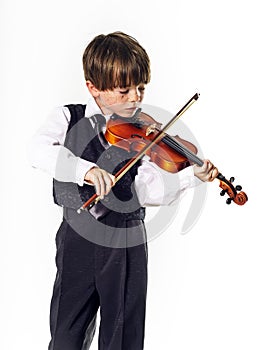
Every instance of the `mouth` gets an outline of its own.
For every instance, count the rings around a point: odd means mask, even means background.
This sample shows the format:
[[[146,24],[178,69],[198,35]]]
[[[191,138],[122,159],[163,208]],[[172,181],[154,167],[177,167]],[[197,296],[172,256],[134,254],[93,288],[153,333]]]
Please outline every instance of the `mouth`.
[[[138,109],[140,107],[136,106],[133,106],[125,108],[125,111],[130,114],[134,114]]]

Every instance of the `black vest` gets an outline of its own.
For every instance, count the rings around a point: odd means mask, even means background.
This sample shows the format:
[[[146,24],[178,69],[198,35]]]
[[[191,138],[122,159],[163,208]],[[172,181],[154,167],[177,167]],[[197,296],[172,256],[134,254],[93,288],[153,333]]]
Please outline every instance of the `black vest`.
[[[97,164],[100,167],[113,174],[114,174],[125,165],[134,154],[126,151],[114,146],[105,149],[97,136],[89,118],[84,118],[86,105],[67,105],[71,114],[71,118],[67,132],[64,146],[70,150],[74,155]],[[115,185],[107,196],[93,207],[104,207],[102,217],[110,212],[114,212],[126,219],[144,219],[145,215],[145,209],[140,207],[133,183],[140,162],[136,163]],[[53,194],[55,203],[66,208],[79,209],[95,192],[94,187],[90,185],[79,186],[78,184],[70,182],[62,182],[53,179]],[[58,157],[57,166],[57,171],[63,171],[63,154]]]

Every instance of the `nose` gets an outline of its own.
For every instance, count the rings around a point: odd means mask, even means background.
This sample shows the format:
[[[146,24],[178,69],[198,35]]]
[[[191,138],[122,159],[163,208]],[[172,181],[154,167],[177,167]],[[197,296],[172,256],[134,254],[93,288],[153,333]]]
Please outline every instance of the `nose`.
[[[141,93],[137,87],[136,87],[132,89],[130,89],[129,94],[129,99],[128,97],[129,102],[140,102],[141,98]]]

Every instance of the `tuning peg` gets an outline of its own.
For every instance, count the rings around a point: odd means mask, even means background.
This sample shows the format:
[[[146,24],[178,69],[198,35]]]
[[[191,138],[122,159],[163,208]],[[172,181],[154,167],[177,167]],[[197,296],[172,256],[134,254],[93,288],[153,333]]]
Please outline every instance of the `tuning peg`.
[[[228,190],[223,189],[220,193],[221,196],[224,196],[227,191]]]
[[[234,188],[238,191],[241,191],[242,190],[242,186],[238,185]]]
[[[226,203],[226,204],[230,205],[228,204],[231,204],[232,200],[232,198],[227,198]]]
[[[235,178],[234,177],[230,177],[230,180],[229,180],[232,184],[234,182]]]

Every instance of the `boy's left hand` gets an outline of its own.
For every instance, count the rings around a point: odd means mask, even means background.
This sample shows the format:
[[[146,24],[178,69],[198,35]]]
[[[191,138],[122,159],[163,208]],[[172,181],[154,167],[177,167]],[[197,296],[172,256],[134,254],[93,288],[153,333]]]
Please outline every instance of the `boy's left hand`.
[[[196,165],[194,165],[194,175],[198,177],[201,181],[205,182],[209,181],[210,182],[214,180],[217,176],[219,173],[218,169],[208,160],[206,159],[205,158],[204,163],[201,167]]]

